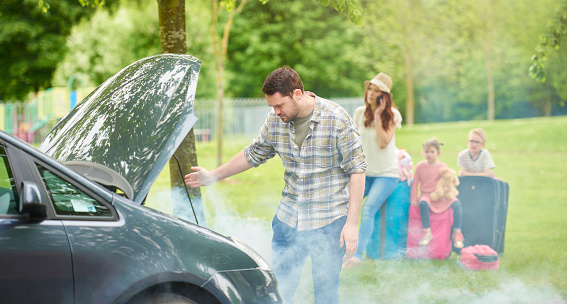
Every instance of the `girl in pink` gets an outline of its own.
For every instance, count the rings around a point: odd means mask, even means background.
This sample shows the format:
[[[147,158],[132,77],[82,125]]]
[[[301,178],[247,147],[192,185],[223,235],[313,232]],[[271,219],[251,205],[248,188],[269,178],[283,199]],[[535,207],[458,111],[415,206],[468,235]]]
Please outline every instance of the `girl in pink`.
[[[422,144],[423,148],[423,154],[426,160],[418,163],[416,167],[413,183],[412,183],[410,200],[413,205],[419,205],[421,218],[423,226],[423,235],[418,245],[424,246],[428,245],[433,237],[431,230],[429,218],[429,212],[440,213],[452,207],[453,211],[453,227],[452,240],[455,248],[462,248],[464,244],[464,238],[461,231],[462,213],[462,207],[460,201],[455,198],[451,200],[445,199],[440,199],[436,201],[431,200],[430,193],[435,190],[437,183],[441,176],[440,168],[448,166],[437,159],[440,154],[440,146],[443,145],[433,138],[426,141]],[[420,193],[418,197],[418,188]]]

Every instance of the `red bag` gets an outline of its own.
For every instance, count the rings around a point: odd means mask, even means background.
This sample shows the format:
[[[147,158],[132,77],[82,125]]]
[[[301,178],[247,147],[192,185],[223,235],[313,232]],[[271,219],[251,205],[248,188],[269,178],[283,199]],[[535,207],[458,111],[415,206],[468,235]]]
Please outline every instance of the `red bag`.
[[[498,270],[498,253],[490,247],[486,245],[476,245],[463,248],[461,251],[460,263],[467,269],[472,270],[491,270],[489,269]]]

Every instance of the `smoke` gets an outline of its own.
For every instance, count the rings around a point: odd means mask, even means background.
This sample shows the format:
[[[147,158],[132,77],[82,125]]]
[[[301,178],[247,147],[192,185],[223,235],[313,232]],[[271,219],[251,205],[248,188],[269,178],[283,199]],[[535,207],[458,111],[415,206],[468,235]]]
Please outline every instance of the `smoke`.
[[[467,289],[461,288],[448,288],[443,290],[443,299],[449,303],[465,303],[478,304],[491,303],[506,304],[535,303],[566,303],[557,292],[550,285],[537,287],[531,286],[515,278],[511,278],[504,282],[499,283],[486,293],[475,293]],[[414,290],[406,294],[400,294],[397,303],[424,303],[423,299],[432,299],[439,295],[432,295],[432,290],[439,290],[430,286],[430,283],[424,283]]]
[[[271,240],[272,236],[271,227],[271,222],[258,218],[248,217],[237,212],[235,207],[227,204],[228,201],[221,192],[216,189],[215,184],[208,186],[206,191],[203,191],[203,199],[208,203],[205,207],[205,213],[210,229],[227,236],[235,237],[243,241],[250,246],[265,259],[268,264],[271,265]]]
[[[556,291],[550,286],[535,287],[527,285],[519,280],[515,279],[510,281],[500,284],[499,289],[490,291],[490,292],[478,296],[470,303],[511,303],[566,303]]]
[[[513,303],[567,303],[550,282],[533,282],[505,272],[502,267],[495,271],[469,271],[455,266],[456,260],[452,257],[444,261],[412,260],[403,259],[383,260],[364,260],[361,267],[342,270],[339,291],[341,304],[404,303],[496,303],[502,304]],[[271,241],[272,236],[271,221],[264,218],[255,218],[239,213],[222,192],[217,190],[214,183],[203,192],[203,201],[207,202],[205,206],[201,205],[198,212],[204,212],[209,228],[224,235],[238,238],[252,247],[272,266]],[[295,304],[314,303],[310,258],[303,269],[301,279],[295,295]],[[193,212],[185,207],[180,212],[190,219],[194,219]]]
[[[503,269],[487,271],[472,271],[463,269],[455,265],[456,260],[452,259],[441,261],[397,259],[393,260],[363,260],[363,267],[345,270],[341,274],[341,303],[350,304],[385,303],[466,303],[481,304],[488,303],[509,304],[555,303],[567,303],[550,282],[527,282]]]
[[[198,198],[192,198],[191,201],[188,199],[188,195],[185,189],[180,187],[177,187],[171,190],[172,203],[171,201],[173,215],[186,220],[193,223],[197,223],[202,226],[207,227],[205,212],[202,199]]]

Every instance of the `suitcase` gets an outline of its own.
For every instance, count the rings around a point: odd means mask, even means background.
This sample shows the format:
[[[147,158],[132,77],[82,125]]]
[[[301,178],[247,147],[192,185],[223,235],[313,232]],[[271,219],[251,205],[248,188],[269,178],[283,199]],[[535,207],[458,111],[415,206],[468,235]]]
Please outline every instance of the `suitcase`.
[[[459,177],[460,183],[458,187],[459,193],[458,198],[461,202],[463,211],[462,230],[464,238],[464,246],[483,245],[488,245],[500,255],[504,252],[505,229],[508,205],[508,199],[509,185],[505,182],[500,180],[487,177],[471,176]],[[456,253],[460,253],[461,249],[453,248]]]
[[[467,269],[472,270],[498,270],[498,253],[487,245],[475,245],[466,247],[461,250],[461,255],[459,261],[462,266]]]
[[[420,246],[418,243],[421,238],[423,229],[419,207],[411,205],[409,209],[409,213],[408,232],[406,257],[409,259],[446,259],[450,256],[452,247],[451,235],[453,220],[453,209],[449,208],[443,212],[439,213],[434,213],[430,212],[430,222],[433,238],[427,246]]]
[[[373,259],[386,259],[401,258],[405,257],[410,199],[410,191],[411,187],[407,181],[400,181],[394,191],[376,214],[374,230],[366,249],[366,256]]]

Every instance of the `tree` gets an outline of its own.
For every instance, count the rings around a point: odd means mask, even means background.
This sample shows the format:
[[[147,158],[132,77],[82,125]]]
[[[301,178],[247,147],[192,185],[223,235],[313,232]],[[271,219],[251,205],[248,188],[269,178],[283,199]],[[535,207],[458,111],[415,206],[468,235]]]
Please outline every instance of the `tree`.
[[[483,29],[485,35],[484,42],[484,48],[486,59],[487,88],[488,97],[487,104],[487,120],[491,121],[495,119],[495,95],[493,61],[493,47],[494,43],[493,26],[493,0],[486,0],[485,6],[481,10],[481,14]]]
[[[66,86],[71,75],[82,80],[85,87],[96,87],[124,67],[139,59],[161,53],[159,30],[159,20],[156,11],[158,3],[154,0],[145,0],[138,4],[130,2],[121,4],[115,11],[110,12],[106,9],[99,9],[90,19],[76,24],[67,40],[67,47],[70,51],[66,55],[58,64],[53,80],[53,86]]]
[[[61,0],[51,5],[40,0],[40,7],[37,0],[4,0],[0,6],[0,57],[0,65],[3,69],[3,73],[0,73],[0,100],[13,99],[24,99],[30,92],[34,92],[51,87],[52,77],[58,63],[67,51],[65,41],[73,26],[84,18],[89,17],[95,11],[90,8],[84,8],[75,0]]]
[[[366,33],[365,38],[371,52],[366,56],[372,61],[368,64],[375,71],[381,71],[385,72],[395,79],[402,77],[405,81],[405,95],[406,99],[405,108],[405,123],[413,126],[415,119],[415,78],[419,71],[417,58],[423,54],[427,44],[423,34],[425,8],[421,6],[420,1],[405,0],[403,1],[384,1],[380,3],[372,2],[368,4],[368,13],[363,20],[363,27]],[[401,89],[397,84],[394,88],[394,95],[398,101],[400,97],[397,92]]]
[[[160,35],[160,43],[163,53],[171,53],[186,54],[187,49],[186,44],[185,5],[185,0],[157,0],[158,8]],[[187,187],[184,183],[184,178],[178,167],[190,169],[188,168],[198,165],[194,132],[192,128],[173,155],[178,158],[169,160],[170,180],[172,190]],[[200,188],[187,188],[190,196],[194,199],[197,205],[202,205],[201,193]],[[176,191],[171,194],[174,195],[173,199],[180,199],[175,197]]]
[[[567,50],[561,48],[562,41],[567,35],[567,1],[563,0],[556,12],[556,16],[549,24],[545,33],[541,36],[539,44],[535,47],[535,52],[532,56],[532,64],[528,71],[531,78],[540,83],[544,83],[549,79],[551,82],[550,86],[554,88],[561,99],[558,103],[560,106],[564,106],[567,99],[567,84],[565,80],[567,77],[564,67],[567,61]],[[551,115],[552,101],[549,97],[544,100],[543,106],[546,116]]]
[[[324,97],[362,96],[363,90],[363,81],[367,79],[368,73],[363,54],[363,30],[355,26],[332,8],[324,7],[314,2],[290,0],[271,1],[264,5],[257,2],[250,3],[248,8],[234,23],[233,35],[238,38],[232,41],[228,51],[227,72],[225,76],[230,84],[230,93],[234,97],[263,97],[261,85],[267,75],[276,68],[285,64],[291,66],[298,71],[306,87]]]
[[[246,0],[241,0],[235,8],[236,0],[229,0],[225,1],[211,0],[212,14],[212,19],[210,32],[211,34],[215,60],[216,72],[217,104],[217,125],[216,129],[217,143],[217,164],[219,167],[222,163],[222,142],[223,103],[224,97],[223,76],[230,32],[235,15],[239,14],[248,1]],[[228,12],[228,16],[223,28],[221,38],[217,32],[217,26],[219,22],[219,7],[225,7]]]
[[[217,109],[217,124],[216,128],[217,146],[217,165],[222,165],[222,119],[224,92],[224,73],[229,43],[229,37],[235,16],[240,13],[249,0],[211,0],[212,14],[211,33],[216,67]],[[357,3],[353,0],[319,0],[319,3],[324,6],[330,5],[336,10],[348,16],[354,24],[360,25],[361,11]],[[225,22],[223,27],[222,34],[217,30],[221,16],[220,12],[221,8],[225,12],[224,16]],[[260,0],[263,5],[269,0]]]

